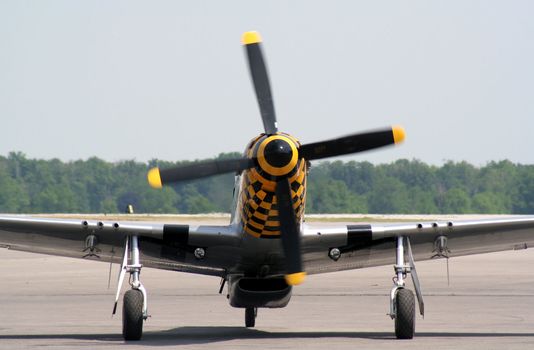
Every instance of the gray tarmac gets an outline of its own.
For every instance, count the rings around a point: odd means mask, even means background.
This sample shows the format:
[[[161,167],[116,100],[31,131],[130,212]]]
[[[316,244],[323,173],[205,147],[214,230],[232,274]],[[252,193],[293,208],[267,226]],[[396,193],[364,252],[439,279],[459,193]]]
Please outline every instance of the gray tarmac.
[[[0,349],[105,349],[126,346],[131,348],[230,349],[283,349],[292,348],[315,349],[430,349],[534,349],[534,250],[513,251],[450,259],[450,287],[447,283],[445,260],[421,262],[417,265],[426,301],[426,317],[417,319],[416,336],[413,340],[396,341],[393,332],[393,322],[388,316],[388,295],[393,274],[392,266],[310,276],[305,284],[296,288],[289,306],[283,309],[260,309],[255,330],[244,328],[244,311],[230,307],[224,295],[218,295],[219,282],[217,278],[149,269],[143,269],[142,280],[149,292],[149,311],[152,316],[145,324],[143,341],[125,344],[121,337],[120,307],[116,318],[111,317],[118,267],[113,265],[111,289],[107,289],[109,264],[18,252],[0,249],[0,273],[1,277],[0,300]]]

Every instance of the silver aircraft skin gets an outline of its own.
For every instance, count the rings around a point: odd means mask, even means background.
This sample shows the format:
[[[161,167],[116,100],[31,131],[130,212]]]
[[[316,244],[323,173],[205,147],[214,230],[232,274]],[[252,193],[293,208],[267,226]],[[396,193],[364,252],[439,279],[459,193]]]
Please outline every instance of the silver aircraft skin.
[[[16,215],[0,215],[0,247],[22,251],[106,262],[121,263],[117,300],[125,273],[130,273],[132,289],[125,293],[123,311],[123,334],[126,340],[141,339],[143,321],[148,315],[149,294],[141,284],[139,273],[142,267],[147,267],[215,276],[228,283],[227,293],[231,305],[246,309],[246,327],[253,327],[258,307],[284,307],[290,300],[292,286],[303,282],[305,274],[314,274],[394,264],[395,272],[390,301],[390,315],[395,321],[395,332],[398,338],[412,338],[414,333],[415,302],[413,294],[405,288],[405,276],[411,274],[415,286],[420,314],[425,312],[420,284],[416,273],[415,262],[440,257],[444,258],[514,249],[523,249],[534,246],[534,217],[515,217],[504,219],[423,222],[391,224],[367,224],[341,225],[336,223],[316,225],[304,223],[304,212],[308,164],[310,160],[357,152],[401,142],[404,137],[402,129],[394,127],[383,131],[353,135],[335,140],[303,146],[292,136],[278,132],[258,33],[248,31],[243,38],[265,130],[248,145],[242,158],[202,168],[197,167],[150,171],[148,178],[151,185],[157,188],[176,181],[235,171],[234,200],[229,225],[188,225],[150,222],[125,222],[45,218]]]
[[[0,220],[0,247],[20,251],[106,262],[120,263],[124,252],[124,239],[129,235],[138,235],[141,239],[141,260],[144,267],[154,268],[222,277],[235,274],[244,274],[242,266],[248,255],[256,260],[264,261],[278,255],[278,260],[269,265],[283,265],[283,255],[278,241],[256,239],[245,234],[236,223],[225,225],[207,225],[189,226],[188,246],[205,248],[207,254],[201,259],[196,258],[192,252],[184,252],[183,256],[167,257],[161,253],[164,227],[171,225],[166,223],[98,221],[33,217],[22,215],[1,215]],[[349,245],[348,227],[334,224],[326,225],[302,224],[302,255],[307,274],[314,274],[394,264],[396,236],[404,236],[410,238],[415,261],[428,260],[437,257],[453,257],[501,251],[526,249],[534,246],[534,217],[522,216],[509,218],[473,220],[401,223],[397,224],[369,224],[374,244],[341,255],[337,261],[329,257],[330,249]],[[439,237],[446,237],[446,246],[438,247]],[[272,270],[271,275],[284,274],[283,270]],[[97,237],[93,245],[89,245],[91,236]]]

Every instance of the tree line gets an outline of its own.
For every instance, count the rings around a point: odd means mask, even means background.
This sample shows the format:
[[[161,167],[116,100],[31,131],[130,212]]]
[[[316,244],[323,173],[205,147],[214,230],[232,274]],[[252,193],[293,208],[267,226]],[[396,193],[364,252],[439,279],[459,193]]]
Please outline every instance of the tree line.
[[[441,166],[429,165],[417,160],[402,159],[392,163],[375,165],[369,162],[339,161],[312,164],[308,178],[306,212],[311,213],[376,213],[461,214],[470,213],[493,214],[534,214],[534,165],[515,164],[509,161],[491,162],[478,168],[466,162],[447,162]],[[173,162],[154,160],[145,163],[129,160],[112,163],[96,158],[66,162],[56,159],[47,160],[29,159],[21,152],[12,152],[6,157],[0,155],[0,213],[123,213],[128,204],[132,204],[138,213],[192,213],[229,212],[232,200],[233,174],[227,174],[181,183],[158,190],[149,188],[145,175],[150,167],[158,166],[162,168],[191,162],[187,161]],[[240,155],[236,153],[225,153],[216,157],[222,159]]]

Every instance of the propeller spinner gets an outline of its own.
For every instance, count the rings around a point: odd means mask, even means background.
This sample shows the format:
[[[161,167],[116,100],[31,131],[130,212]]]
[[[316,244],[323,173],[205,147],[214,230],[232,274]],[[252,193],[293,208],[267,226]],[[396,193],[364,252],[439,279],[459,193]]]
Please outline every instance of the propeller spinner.
[[[291,171],[295,168],[298,161],[302,159],[313,160],[360,152],[402,142],[405,137],[404,128],[396,126],[380,130],[354,134],[334,139],[307,144],[299,145],[286,135],[279,133],[267,70],[261,47],[261,38],[258,32],[245,32],[242,39],[248,59],[251,78],[254,86],[266,137],[261,142],[256,152],[237,159],[215,160],[165,169],[153,168],[148,173],[148,183],[155,188],[160,188],[164,185],[180,181],[194,179],[231,172],[240,172],[244,170],[254,168],[271,175],[275,185],[273,190],[276,198],[281,241],[285,258],[286,272],[286,282],[290,285],[296,285],[302,283],[306,274],[303,267],[300,246],[301,238],[298,219],[295,211],[290,179]]]

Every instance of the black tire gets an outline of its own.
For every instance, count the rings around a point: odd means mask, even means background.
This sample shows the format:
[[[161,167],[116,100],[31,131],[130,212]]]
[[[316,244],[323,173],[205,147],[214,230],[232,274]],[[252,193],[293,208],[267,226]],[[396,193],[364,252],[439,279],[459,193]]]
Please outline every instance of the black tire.
[[[410,290],[402,288],[397,291],[395,302],[396,304],[395,330],[395,334],[397,339],[412,339],[414,335],[415,329],[415,300],[413,292]]]
[[[257,308],[246,308],[245,311],[245,324],[247,328],[251,328],[255,327],[255,321],[257,313]]]
[[[122,317],[123,327],[122,333],[125,340],[140,340],[142,336],[143,320],[143,296],[140,290],[132,289],[124,293]]]

